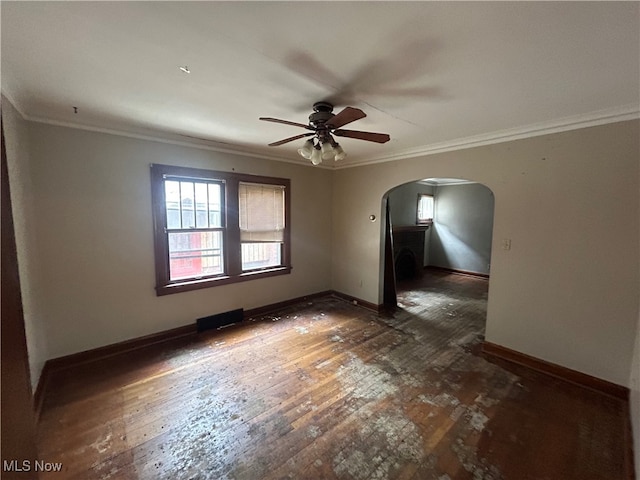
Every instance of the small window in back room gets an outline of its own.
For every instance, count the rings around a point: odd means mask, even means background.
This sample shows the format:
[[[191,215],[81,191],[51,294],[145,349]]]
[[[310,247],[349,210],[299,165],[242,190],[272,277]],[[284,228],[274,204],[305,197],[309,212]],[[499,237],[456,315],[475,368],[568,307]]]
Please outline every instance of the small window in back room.
[[[433,223],[434,207],[434,196],[427,194],[418,194],[417,211],[417,219],[416,224],[429,225]]]

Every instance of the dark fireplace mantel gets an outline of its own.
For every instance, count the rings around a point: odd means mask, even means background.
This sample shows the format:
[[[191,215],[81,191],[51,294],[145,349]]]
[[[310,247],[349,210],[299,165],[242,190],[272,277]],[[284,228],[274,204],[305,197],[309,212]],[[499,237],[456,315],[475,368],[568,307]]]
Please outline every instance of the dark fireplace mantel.
[[[398,226],[394,226],[393,225],[392,230],[394,234],[398,233],[407,232],[424,232],[430,228],[430,225],[424,225],[418,225]]]
[[[393,250],[396,279],[400,280],[412,278],[422,273],[423,267],[425,239],[425,233],[428,229],[430,225],[411,225],[407,226],[395,226],[392,228],[393,236]]]

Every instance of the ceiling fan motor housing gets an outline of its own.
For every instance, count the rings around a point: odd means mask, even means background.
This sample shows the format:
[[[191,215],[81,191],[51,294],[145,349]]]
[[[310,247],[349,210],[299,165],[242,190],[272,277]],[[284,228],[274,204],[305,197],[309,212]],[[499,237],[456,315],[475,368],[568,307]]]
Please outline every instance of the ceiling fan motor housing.
[[[313,106],[314,113],[309,116],[309,123],[315,127],[319,127],[325,123],[334,116],[333,112],[333,105],[327,102],[316,102]]]

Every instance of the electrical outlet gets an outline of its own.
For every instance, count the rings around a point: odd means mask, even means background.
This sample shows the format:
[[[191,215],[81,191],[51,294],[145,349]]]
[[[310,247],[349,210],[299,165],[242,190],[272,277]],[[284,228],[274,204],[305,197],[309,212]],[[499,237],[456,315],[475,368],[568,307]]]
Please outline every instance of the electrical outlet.
[[[510,250],[511,248],[511,239],[505,238],[502,242],[502,249],[506,251]]]

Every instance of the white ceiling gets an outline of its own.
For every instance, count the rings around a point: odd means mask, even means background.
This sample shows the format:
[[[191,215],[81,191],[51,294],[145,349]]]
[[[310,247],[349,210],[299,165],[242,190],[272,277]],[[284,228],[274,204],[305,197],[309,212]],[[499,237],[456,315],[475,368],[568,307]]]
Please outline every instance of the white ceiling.
[[[279,147],[266,147],[268,143],[305,132],[297,127],[258,121],[260,115],[306,123],[314,101],[334,100],[337,112],[346,105],[362,108],[368,116],[344,128],[390,133],[391,141],[383,145],[352,139],[339,139],[349,156],[339,166],[387,160],[577,127],[640,117],[640,2],[214,2],[1,2],[2,91],[27,119],[170,140],[206,144],[209,148],[246,152],[280,160],[309,164],[295,153],[302,140]],[[177,67],[186,64],[192,72],[185,75]]]

